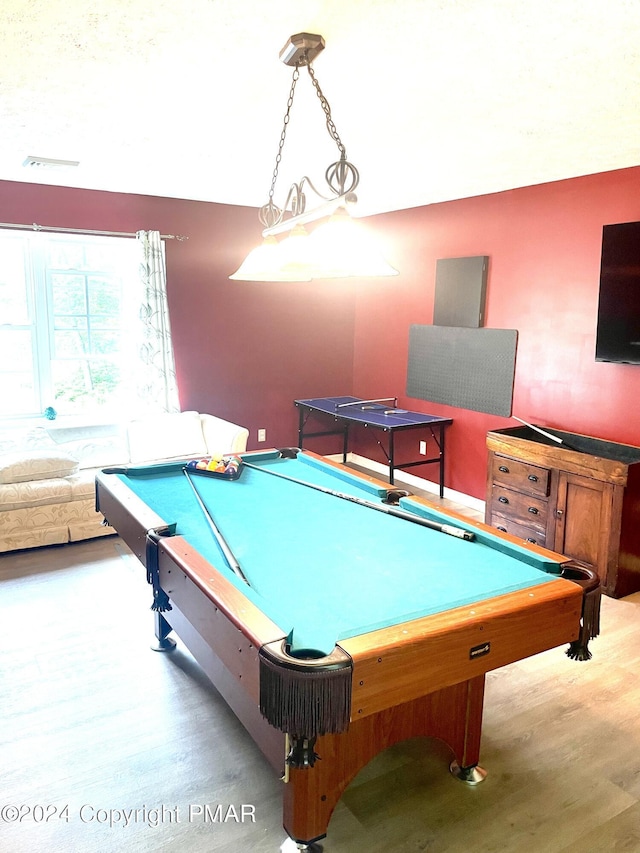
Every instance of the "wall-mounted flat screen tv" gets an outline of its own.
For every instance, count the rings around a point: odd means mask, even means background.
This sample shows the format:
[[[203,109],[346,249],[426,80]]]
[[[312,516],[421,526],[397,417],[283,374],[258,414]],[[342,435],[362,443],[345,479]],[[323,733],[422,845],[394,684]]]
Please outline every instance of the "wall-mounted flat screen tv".
[[[640,364],[640,222],[629,222],[603,226],[603,233],[599,300],[596,339],[596,361]]]

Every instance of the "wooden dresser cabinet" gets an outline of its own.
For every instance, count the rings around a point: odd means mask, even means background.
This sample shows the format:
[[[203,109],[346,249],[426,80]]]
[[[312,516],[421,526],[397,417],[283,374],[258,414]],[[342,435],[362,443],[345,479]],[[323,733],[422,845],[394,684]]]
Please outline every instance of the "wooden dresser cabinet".
[[[487,438],[489,454],[485,521],[489,524],[529,542],[559,552],[598,571],[604,592],[615,597],[622,597],[640,590],[640,448],[557,430],[546,430],[563,440],[561,445],[526,426],[488,432]]]

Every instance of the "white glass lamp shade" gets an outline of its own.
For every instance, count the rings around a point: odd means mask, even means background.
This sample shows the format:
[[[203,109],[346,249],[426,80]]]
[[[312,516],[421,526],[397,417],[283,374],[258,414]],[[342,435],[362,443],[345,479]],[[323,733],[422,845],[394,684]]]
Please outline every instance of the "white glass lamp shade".
[[[317,263],[313,278],[367,277],[396,276],[399,272],[384,259],[374,239],[360,223],[354,221],[345,208],[339,208],[326,223],[318,226],[309,239]]]
[[[340,207],[331,216],[328,221],[318,225],[310,236],[302,224],[296,224],[288,236],[278,242],[274,235],[265,236],[262,244],[250,252],[238,270],[229,279],[260,282],[273,281],[309,282],[313,279],[354,277],[366,278],[397,275],[398,271],[384,259],[374,239],[361,224],[353,220],[345,208]]]
[[[278,245],[278,268],[282,275],[282,280],[309,281],[314,277],[315,265],[315,258],[310,236],[302,224],[297,224],[291,231],[289,235],[280,241]]]
[[[287,269],[283,268],[282,261],[281,246],[274,236],[266,236],[261,245],[252,250],[247,256],[237,271],[228,277],[233,280],[264,282],[269,281],[311,281],[311,276],[292,265]]]

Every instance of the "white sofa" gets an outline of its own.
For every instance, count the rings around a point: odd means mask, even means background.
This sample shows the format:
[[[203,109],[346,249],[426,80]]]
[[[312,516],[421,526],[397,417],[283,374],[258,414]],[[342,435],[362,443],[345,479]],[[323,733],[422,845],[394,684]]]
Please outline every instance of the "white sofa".
[[[176,459],[187,459],[246,451],[248,429],[214,416],[190,411],[108,425],[76,426],[55,422],[25,430],[0,429],[0,552],[71,542],[115,533],[113,528],[103,525],[103,518],[95,509],[95,475],[97,470],[114,465],[135,464]]]

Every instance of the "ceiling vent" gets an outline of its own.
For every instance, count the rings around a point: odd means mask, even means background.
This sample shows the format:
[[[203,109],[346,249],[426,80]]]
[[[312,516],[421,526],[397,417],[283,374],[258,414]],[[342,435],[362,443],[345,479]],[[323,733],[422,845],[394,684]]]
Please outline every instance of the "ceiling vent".
[[[73,168],[79,166],[79,161],[48,158],[44,157],[28,156],[23,163],[23,166],[28,167],[36,167],[40,169],[58,169]]]

